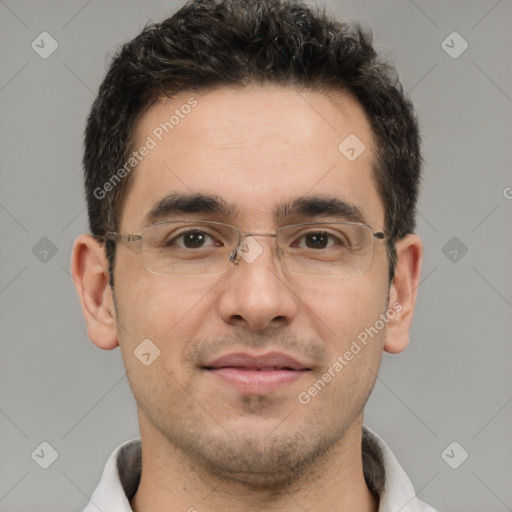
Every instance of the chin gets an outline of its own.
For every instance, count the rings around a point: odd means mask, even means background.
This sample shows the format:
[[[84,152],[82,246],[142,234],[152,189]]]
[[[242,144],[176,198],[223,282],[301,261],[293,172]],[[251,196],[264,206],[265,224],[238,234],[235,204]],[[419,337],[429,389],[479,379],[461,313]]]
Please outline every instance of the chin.
[[[314,462],[331,448],[343,436],[338,433],[314,432],[311,428],[300,431],[288,432],[281,428],[270,433],[260,431],[256,432],[247,430],[242,433],[229,437],[225,431],[223,436],[215,438],[208,436],[201,439],[196,437],[193,444],[181,448],[193,453],[196,460],[210,475],[238,483],[249,488],[271,491],[282,490],[299,480],[301,476],[309,470]]]

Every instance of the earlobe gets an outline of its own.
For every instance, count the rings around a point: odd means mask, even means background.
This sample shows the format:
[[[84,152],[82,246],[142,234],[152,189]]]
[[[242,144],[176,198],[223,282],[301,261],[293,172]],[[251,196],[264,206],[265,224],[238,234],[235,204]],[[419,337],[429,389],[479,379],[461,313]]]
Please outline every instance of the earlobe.
[[[390,289],[389,300],[389,307],[395,309],[396,315],[388,322],[384,351],[391,353],[399,353],[407,347],[409,340],[409,333],[412,321],[420,278],[423,253],[423,245],[420,238],[413,233],[396,242],[397,254],[397,259],[395,275]]]
[[[96,346],[105,350],[110,350],[118,346],[114,303],[111,289],[109,285],[108,262],[106,258],[103,245],[95,239],[92,235],[82,234],[75,241],[71,261],[71,273],[81,304],[89,337]]]

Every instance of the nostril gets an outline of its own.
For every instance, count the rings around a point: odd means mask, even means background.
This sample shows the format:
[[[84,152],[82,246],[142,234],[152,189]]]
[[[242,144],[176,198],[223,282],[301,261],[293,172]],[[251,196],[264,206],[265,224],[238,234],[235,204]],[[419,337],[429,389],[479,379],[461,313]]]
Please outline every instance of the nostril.
[[[231,316],[231,319],[236,322],[243,322],[244,320],[243,316],[238,314]]]

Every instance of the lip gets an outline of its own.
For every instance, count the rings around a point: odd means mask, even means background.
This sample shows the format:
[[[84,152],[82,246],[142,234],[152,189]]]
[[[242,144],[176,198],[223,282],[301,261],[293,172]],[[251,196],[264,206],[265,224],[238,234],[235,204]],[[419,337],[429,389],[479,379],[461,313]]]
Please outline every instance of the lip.
[[[307,363],[303,363],[286,354],[278,352],[272,352],[260,355],[254,355],[242,352],[237,352],[222,356],[203,366],[203,370],[246,393],[253,393],[264,394],[274,392],[300,379],[303,375],[311,370]]]

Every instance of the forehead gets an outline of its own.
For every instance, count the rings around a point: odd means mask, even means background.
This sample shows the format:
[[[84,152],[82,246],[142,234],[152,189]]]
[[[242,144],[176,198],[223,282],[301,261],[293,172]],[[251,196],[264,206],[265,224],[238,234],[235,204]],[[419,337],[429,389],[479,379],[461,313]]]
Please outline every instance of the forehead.
[[[278,204],[306,196],[323,196],[336,197],[354,205],[361,210],[368,222],[378,226],[383,224],[383,205],[378,195],[371,171],[374,147],[371,129],[362,109],[350,96],[337,92],[316,92],[273,86],[264,87],[224,88],[202,93],[181,93],[170,99],[163,99],[149,109],[139,120],[134,137],[134,147],[138,154],[132,183],[124,203],[120,228],[132,230],[143,227],[148,212],[164,197],[173,193],[215,195],[236,206],[237,220],[246,223],[249,230],[269,226]]]

